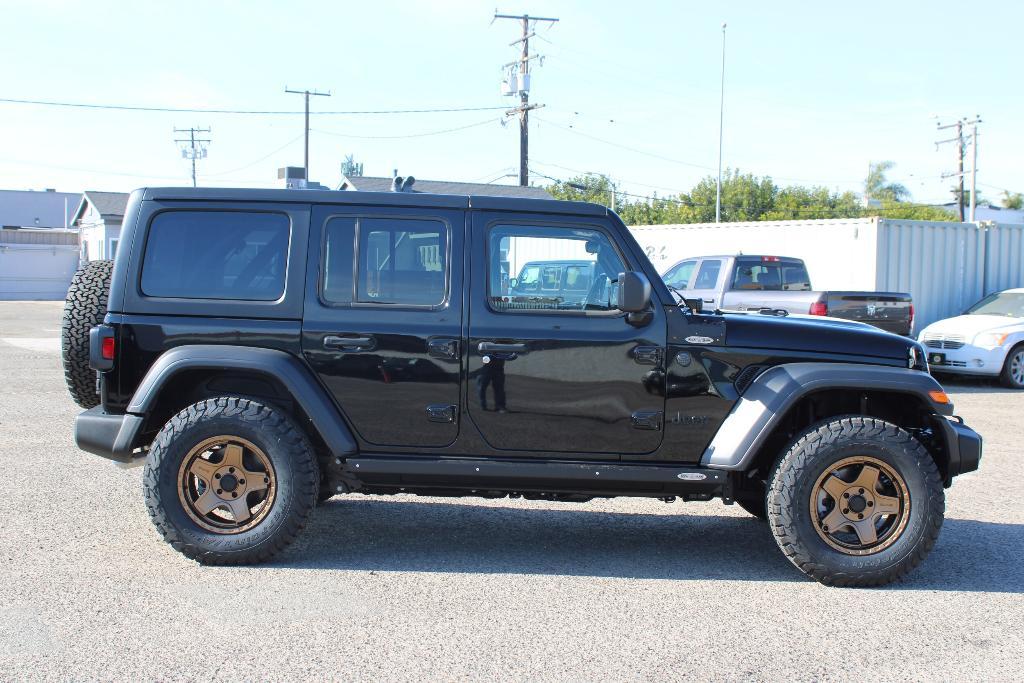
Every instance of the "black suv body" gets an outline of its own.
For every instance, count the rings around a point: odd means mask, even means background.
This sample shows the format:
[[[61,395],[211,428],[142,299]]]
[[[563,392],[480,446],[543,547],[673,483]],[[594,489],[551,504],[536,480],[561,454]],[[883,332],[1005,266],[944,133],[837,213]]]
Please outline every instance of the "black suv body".
[[[401,193],[150,188],[134,191],[128,205],[103,323],[90,332],[91,367],[98,372],[99,405],[79,415],[74,433],[81,449],[124,463],[147,463],[146,494],[151,514],[168,541],[191,557],[214,563],[254,562],[268,557],[291,540],[316,502],[337,493],[515,496],[572,501],[619,495],[691,500],[721,498],[771,520],[779,544],[798,568],[827,583],[882,584],[910,569],[930,549],[942,518],[942,487],[979,464],[981,438],[953,416],[953,406],[927,370],[925,355],[914,341],[856,325],[694,311],[679,306],[617,215],[598,205],[555,201]],[[565,302],[511,296],[509,278],[527,262],[588,259],[590,290]]]

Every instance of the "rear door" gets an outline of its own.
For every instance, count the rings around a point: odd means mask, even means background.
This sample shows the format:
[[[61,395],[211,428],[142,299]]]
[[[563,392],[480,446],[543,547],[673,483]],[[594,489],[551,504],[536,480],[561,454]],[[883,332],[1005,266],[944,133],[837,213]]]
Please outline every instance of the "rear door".
[[[310,253],[302,339],[303,353],[367,447],[444,447],[457,439],[461,381],[460,342],[462,331],[462,259],[466,212],[454,209],[428,209],[338,206],[314,206],[310,230]]]
[[[711,310],[721,306],[720,295],[721,291],[720,282],[723,278],[724,259],[716,258],[703,258],[699,263],[688,294],[688,298],[701,299],[704,309]]]
[[[573,452],[614,458],[652,452],[662,443],[665,376],[663,368],[666,323],[664,311],[656,304],[651,322],[639,328],[628,324],[625,314],[615,308],[616,280],[620,272],[639,269],[604,218],[575,219],[518,213],[474,212],[472,219],[472,262],[469,333],[467,357],[470,384],[468,413],[486,444],[514,455],[533,456]],[[548,296],[518,296],[504,285],[503,273],[519,272],[524,264],[546,259],[584,260],[589,274],[587,292],[550,292]]]

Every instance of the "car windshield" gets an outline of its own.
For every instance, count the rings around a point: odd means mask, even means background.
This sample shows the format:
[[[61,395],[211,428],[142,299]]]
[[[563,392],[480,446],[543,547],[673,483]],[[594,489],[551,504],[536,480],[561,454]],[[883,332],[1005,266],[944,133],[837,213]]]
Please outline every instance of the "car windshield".
[[[1024,318],[1024,293],[1012,293],[1002,292],[989,295],[973,306],[966,312],[970,315],[994,315]]]

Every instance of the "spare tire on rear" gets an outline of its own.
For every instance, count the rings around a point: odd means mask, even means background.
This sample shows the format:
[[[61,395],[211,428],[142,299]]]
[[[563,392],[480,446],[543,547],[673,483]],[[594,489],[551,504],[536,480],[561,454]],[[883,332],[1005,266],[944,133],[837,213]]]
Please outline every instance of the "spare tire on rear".
[[[92,408],[100,403],[96,382],[96,372],[89,367],[89,330],[102,323],[107,311],[113,260],[96,260],[88,263],[79,269],[72,278],[64,308],[61,339],[64,374],[69,391],[74,401],[83,408]]]

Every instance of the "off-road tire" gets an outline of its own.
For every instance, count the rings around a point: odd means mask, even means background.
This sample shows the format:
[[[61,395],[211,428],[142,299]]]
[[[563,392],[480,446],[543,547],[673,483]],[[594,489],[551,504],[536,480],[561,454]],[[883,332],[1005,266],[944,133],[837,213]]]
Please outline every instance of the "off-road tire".
[[[877,419],[860,416],[843,416],[812,426],[796,439],[777,461],[773,471],[767,499],[769,524],[780,549],[798,569],[823,584],[841,586],[880,586],[899,579],[919,564],[928,554],[937,540],[944,517],[944,493],[940,474],[932,456],[910,433],[893,424]],[[870,456],[892,468],[906,482],[910,503],[906,527],[892,544],[873,554],[849,555],[833,548],[820,537],[811,520],[810,497],[816,481],[829,466],[853,455]]]
[[[1024,389],[1024,383],[1018,382],[1013,375],[1013,364],[1016,357],[1018,363],[1024,364],[1024,344],[1019,344],[1010,350],[1004,362],[999,378],[1000,383],[1005,387],[1013,389]]]
[[[96,385],[96,372],[89,367],[89,330],[102,323],[108,307],[108,300],[113,264],[112,260],[95,260],[78,269],[72,279],[65,302],[61,334],[63,368],[68,389],[74,401],[83,408],[92,408],[100,403]]]
[[[278,410],[248,399],[232,397],[219,397],[198,402],[184,409],[169,420],[157,435],[149,454],[144,476],[145,501],[152,521],[166,542],[184,555],[203,564],[218,565],[243,565],[266,561],[291,543],[305,525],[315,505],[320,482],[320,475],[313,449],[307,437],[289,416]],[[195,522],[185,509],[179,497],[179,469],[184,458],[195,445],[216,435],[231,435],[246,439],[262,449],[273,465],[276,478],[276,497],[268,514],[253,528],[235,534],[222,534],[205,529]]]

